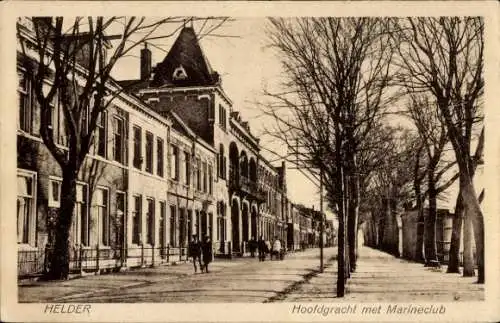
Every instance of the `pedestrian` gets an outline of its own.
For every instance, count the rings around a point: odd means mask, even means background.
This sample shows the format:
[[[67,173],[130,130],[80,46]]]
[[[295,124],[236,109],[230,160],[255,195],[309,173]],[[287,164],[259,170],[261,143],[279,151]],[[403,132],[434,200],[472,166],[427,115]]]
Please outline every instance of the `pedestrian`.
[[[263,235],[261,235],[257,243],[258,253],[259,261],[265,261],[266,253],[266,244]]]
[[[249,247],[252,259],[253,258],[255,257],[255,252],[257,248],[257,243],[254,237],[252,236],[250,241],[249,242]]]
[[[192,239],[189,243],[188,248],[188,257],[192,257],[193,267],[194,265],[194,270],[195,274],[197,272],[197,268],[196,263],[198,261],[200,269],[203,273],[203,269],[201,261],[201,245],[198,239],[197,235],[192,235]]]
[[[265,244],[266,246],[265,251],[266,249],[266,254],[269,254],[270,255],[270,259],[272,260],[271,255],[271,249],[272,251],[271,245],[269,240],[265,240]]]
[[[201,246],[203,259],[203,263],[205,270],[206,274],[207,273],[209,272],[208,267],[209,264],[213,259],[212,243],[210,237],[206,235],[203,242]]]
[[[275,236],[275,239],[273,243],[271,255],[271,261],[273,257],[273,255],[275,256],[277,260],[279,260],[281,251],[281,242],[278,237],[279,236]]]

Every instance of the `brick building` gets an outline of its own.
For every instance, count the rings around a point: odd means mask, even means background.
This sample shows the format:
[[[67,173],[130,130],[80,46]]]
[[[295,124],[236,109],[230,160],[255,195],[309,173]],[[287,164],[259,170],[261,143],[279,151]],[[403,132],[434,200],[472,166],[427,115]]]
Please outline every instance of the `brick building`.
[[[266,240],[273,240],[276,235],[292,250],[298,249],[299,241],[308,241],[313,233],[312,220],[306,213],[297,211],[287,197],[286,172],[285,163],[276,168],[261,155],[259,142],[222,88],[219,75],[211,67],[203,53],[192,28],[184,27],[163,62],[153,70],[150,52],[146,45],[141,51],[140,71],[141,80],[111,81],[107,85],[110,90],[123,89],[99,119],[91,149],[79,174],[76,203],[71,232],[70,271],[78,272],[150,265],[186,259],[186,247],[191,234],[211,236],[216,253],[221,255],[246,254],[248,240],[263,235]],[[27,59],[36,61],[30,19],[19,19],[21,33],[18,42],[19,106],[17,140],[18,145],[17,168],[17,224],[19,259],[18,272],[20,276],[35,274],[44,271],[46,256],[53,241],[54,223],[61,197],[61,170],[37,133],[40,125],[40,110],[33,95],[31,83],[22,62]],[[63,149],[67,146],[64,118],[59,102],[55,99],[51,120],[53,134],[57,145]],[[27,53],[21,50],[21,43],[29,44]]]

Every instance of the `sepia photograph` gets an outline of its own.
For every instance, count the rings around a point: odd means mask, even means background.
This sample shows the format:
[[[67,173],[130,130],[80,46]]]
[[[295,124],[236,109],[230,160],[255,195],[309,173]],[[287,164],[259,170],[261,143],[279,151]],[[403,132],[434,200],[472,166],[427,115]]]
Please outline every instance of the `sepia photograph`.
[[[229,316],[208,316],[213,320],[262,321],[275,305],[281,309],[267,320],[296,321],[353,319],[370,320],[405,318],[419,321],[461,318],[457,309],[473,306],[491,310],[480,317],[499,317],[490,304],[499,298],[488,286],[498,279],[498,253],[487,254],[498,247],[498,220],[493,221],[496,195],[498,145],[495,132],[495,113],[486,109],[487,72],[498,79],[498,61],[486,65],[489,45],[498,42],[497,18],[462,10],[455,14],[375,14],[287,14],[269,11],[253,15],[203,10],[200,3],[197,12],[158,10],[144,14],[100,9],[89,12],[29,14],[20,12],[9,20],[12,70],[1,82],[10,82],[9,120],[2,122],[2,136],[9,128],[12,149],[2,155],[15,169],[2,166],[2,213],[8,209],[9,224],[2,222],[2,252],[9,248],[9,279],[14,288],[8,291],[9,303],[17,304],[16,316],[4,308],[3,317],[19,318],[24,305],[37,320],[99,321],[100,304],[118,306],[112,320],[121,320],[123,314],[145,304],[160,312],[142,317],[139,309],[134,315],[137,321],[173,320],[159,314],[169,304],[172,311],[193,312],[172,317],[178,321],[208,321],[204,314],[224,305]],[[254,306],[243,316],[230,304]]]

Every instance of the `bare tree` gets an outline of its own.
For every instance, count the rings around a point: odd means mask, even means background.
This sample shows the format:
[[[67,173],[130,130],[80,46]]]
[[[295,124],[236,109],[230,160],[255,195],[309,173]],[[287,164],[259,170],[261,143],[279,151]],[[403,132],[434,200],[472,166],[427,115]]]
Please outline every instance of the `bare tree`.
[[[484,227],[483,216],[473,182],[473,168],[474,160],[471,154],[472,139],[478,124],[482,122],[482,101],[484,82],[483,76],[484,22],[481,17],[440,17],[438,18],[409,18],[404,21],[396,20],[398,31],[398,65],[402,81],[406,84],[408,91],[412,93],[427,92],[433,97],[440,112],[453,148],[460,173],[459,177],[460,189],[464,205],[466,220],[471,220],[474,226],[474,235],[476,244],[479,273],[478,278],[478,283],[484,283]]]
[[[41,117],[40,132],[42,140],[62,170],[61,205],[56,222],[54,250],[46,279],[66,279],[69,272],[68,238],[74,210],[76,194],[76,182],[80,170],[93,143],[94,133],[101,115],[124,89],[117,86],[110,75],[119,60],[128,55],[142,43],[173,36],[186,23],[186,18],[172,17],[151,20],[144,17],[78,17],[71,19],[60,17],[51,18],[41,17],[31,18],[34,28],[30,31],[23,30],[18,24],[18,40],[22,45],[23,63],[32,81],[34,93],[39,105]],[[57,146],[50,126],[51,110],[50,103],[59,98],[68,143],[67,151]],[[204,29],[212,32],[228,19],[226,18],[187,18],[192,20],[214,21],[213,27]]]
[[[391,98],[385,91],[390,77],[389,68],[392,55],[392,48],[386,38],[384,21],[376,18],[301,18],[297,19],[270,19],[269,37],[271,45],[279,54],[287,80],[282,85],[286,92],[265,92],[271,103],[265,105],[264,112],[276,121],[275,127],[266,132],[285,143],[289,151],[300,157],[299,167],[322,169],[327,193],[339,216],[339,242],[337,296],[343,296],[345,280],[350,270],[356,270],[356,239],[360,194],[360,153],[367,138],[376,135],[376,129]],[[348,233],[346,241],[345,232],[346,228]],[[349,249],[346,254],[344,245]]]
[[[408,107],[409,114],[415,125],[427,156],[425,173],[427,177],[427,193],[429,204],[427,216],[424,221],[425,225],[424,235],[425,239],[425,265],[435,267],[440,265],[437,256],[436,230],[437,214],[437,199],[439,192],[438,188],[439,178],[444,172],[438,173],[438,166],[442,164],[443,154],[445,147],[448,142],[448,138],[445,125],[439,119],[439,111],[431,104],[426,96],[411,95]],[[455,164],[453,162],[445,166],[445,170],[449,169],[449,165]]]

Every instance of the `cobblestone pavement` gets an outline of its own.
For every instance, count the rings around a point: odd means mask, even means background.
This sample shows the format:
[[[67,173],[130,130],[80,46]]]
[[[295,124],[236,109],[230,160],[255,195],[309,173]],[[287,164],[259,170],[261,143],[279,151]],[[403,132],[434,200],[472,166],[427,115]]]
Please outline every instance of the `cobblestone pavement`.
[[[271,261],[259,262],[257,258],[238,258],[231,260],[222,260],[216,259],[210,266],[210,273],[193,273],[193,268],[191,263],[169,266],[163,266],[133,270],[125,272],[102,275],[92,275],[62,282],[27,282],[19,285],[19,302],[63,302],[110,303],[131,302],[135,303],[150,302],[271,302],[281,299],[288,293],[317,272],[319,267],[319,249],[311,249],[306,251],[288,254],[283,261]],[[325,262],[335,256],[335,248],[326,248],[325,253]]]
[[[477,277],[463,277],[459,274],[446,274],[446,265],[439,269],[426,268],[422,264],[407,261],[368,247],[362,247],[358,260],[358,269],[348,281],[345,298],[336,298],[336,279],[337,265],[336,261],[329,262],[324,272],[314,276],[308,281],[302,284],[295,290],[287,294],[281,301],[290,302],[340,302],[410,302],[414,301],[429,302],[476,301],[484,300],[484,285],[476,284]]]

